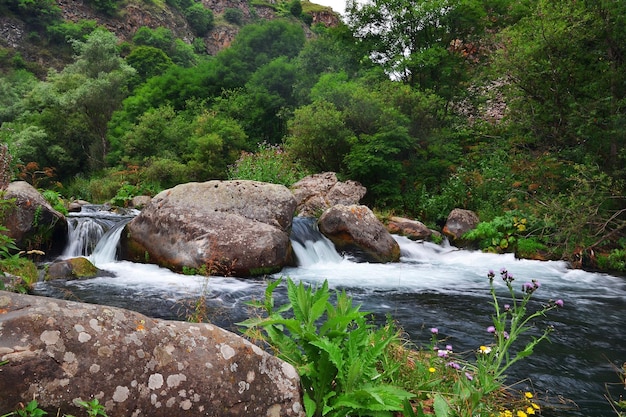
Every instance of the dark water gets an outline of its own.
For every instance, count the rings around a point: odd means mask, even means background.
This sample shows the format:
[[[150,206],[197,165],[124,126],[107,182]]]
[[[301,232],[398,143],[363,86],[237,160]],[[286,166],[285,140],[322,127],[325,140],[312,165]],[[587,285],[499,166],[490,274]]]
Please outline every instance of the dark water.
[[[487,331],[493,312],[486,273],[491,269],[507,268],[520,284],[537,278],[542,285],[533,298],[536,307],[550,300],[563,299],[565,308],[551,311],[536,323],[532,333],[538,334],[547,326],[553,327],[549,342],[541,343],[532,356],[516,364],[510,369],[508,381],[517,389],[534,391],[543,402],[543,416],[605,417],[615,415],[604,395],[608,393],[615,399],[626,393],[616,371],[626,360],[626,280],[620,277],[570,270],[561,262],[516,261],[512,256],[487,254],[412,242],[398,237],[403,253],[402,263],[384,265],[356,263],[335,254],[327,255],[329,243],[314,237],[300,237],[294,247],[301,264],[299,268],[287,268],[274,277],[285,276],[315,285],[327,280],[332,288],[345,289],[363,309],[374,313],[382,323],[388,314],[402,327],[413,343],[426,346],[430,339],[430,327],[438,327],[441,337],[454,346],[456,352],[473,352],[478,346],[491,342]],[[234,331],[238,330],[235,324],[251,315],[245,301],[263,298],[267,282],[259,279],[210,278],[178,275],[154,266],[100,259],[98,266],[112,272],[117,276],[72,282],[40,283],[35,290],[40,294],[132,309],[153,317],[185,320],[193,303],[201,293],[207,296],[208,312],[211,322]],[[277,304],[287,302],[283,285],[277,292]],[[497,291],[500,297],[506,297],[505,287],[501,284]]]

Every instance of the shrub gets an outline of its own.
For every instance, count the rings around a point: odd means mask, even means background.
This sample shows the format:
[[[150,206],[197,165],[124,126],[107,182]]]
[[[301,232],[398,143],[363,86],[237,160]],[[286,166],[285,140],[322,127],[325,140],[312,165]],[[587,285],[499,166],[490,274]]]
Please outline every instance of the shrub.
[[[183,12],[191,28],[196,36],[204,36],[207,32],[213,28],[214,17],[212,11],[204,6],[202,3],[194,3]]]
[[[280,146],[262,143],[255,153],[242,152],[240,157],[235,164],[229,167],[228,172],[229,179],[239,179],[252,180],[284,185],[288,187],[302,178],[307,175],[306,171],[296,163],[292,162],[287,153],[284,152]]]
[[[227,22],[238,25],[242,25],[241,24],[243,20],[243,13],[240,9],[234,8],[227,8],[224,12],[224,18]]]

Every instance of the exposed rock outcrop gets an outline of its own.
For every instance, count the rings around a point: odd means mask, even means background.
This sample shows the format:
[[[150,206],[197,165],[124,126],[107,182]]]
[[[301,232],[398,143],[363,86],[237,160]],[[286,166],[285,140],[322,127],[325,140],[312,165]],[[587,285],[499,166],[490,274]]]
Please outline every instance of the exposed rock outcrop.
[[[325,210],[337,204],[349,205],[358,204],[367,192],[366,188],[356,181],[350,181],[340,182],[334,172],[325,172],[318,174],[310,175],[292,185],[291,189],[297,201],[297,212],[299,216],[308,217],[317,217]]]
[[[405,236],[412,240],[427,240],[432,236],[433,232],[424,224],[416,220],[412,220],[407,218],[394,216],[390,218],[387,224],[387,229],[390,233]]]
[[[456,208],[451,211],[443,228],[443,234],[449,238],[453,242],[459,243],[463,234],[475,228],[480,221],[478,215],[472,211],[463,209]]]
[[[400,256],[400,249],[398,244],[370,209],[361,205],[336,205],[325,211],[319,219],[319,230],[333,242],[337,249],[364,261],[381,263],[398,261]]]
[[[248,276],[276,272],[292,261],[289,233],[296,204],[293,194],[284,186],[253,181],[210,181],[203,183],[191,183],[179,185],[156,195],[137,217],[128,224],[121,238],[122,257],[131,261],[153,263],[176,270],[184,268],[207,268],[207,272],[223,275]]]
[[[97,399],[104,405],[109,416],[134,416],[167,417],[183,415],[224,417],[229,416],[303,416],[297,372],[292,366],[267,353],[239,336],[210,324],[197,324],[152,319],[135,312],[116,308],[11,293],[0,291],[0,361],[8,361],[2,366],[0,382],[0,415],[14,411],[20,403],[27,403],[34,398],[51,415],[63,414],[84,415],[74,401]]]
[[[40,250],[51,256],[60,254],[66,245],[68,237],[68,225],[65,216],[52,208],[44,198],[35,188],[25,181],[17,181],[10,183],[4,195],[4,199],[15,199],[16,207],[5,212],[2,223],[8,230],[8,236],[14,239],[17,247],[23,250]]]

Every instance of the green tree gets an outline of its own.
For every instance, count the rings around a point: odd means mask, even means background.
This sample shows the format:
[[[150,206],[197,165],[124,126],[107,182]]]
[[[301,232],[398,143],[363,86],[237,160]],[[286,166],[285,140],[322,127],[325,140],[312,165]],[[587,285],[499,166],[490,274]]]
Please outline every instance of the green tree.
[[[333,103],[322,100],[318,100],[309,105],[298,108],[295,112],[294,117],[289,123],[289,134],[286,139],[285,146],[290,155],[301,162],[304,167],[314,172],[320,172],[328,170],[341,172],[345,169],[343,160],[350,148],[350,144],[353,140],[354,136],[353,132],[346,127],[343,113],[337,109]]]
[[[153,76],[163,74],[168,68],[174,64],[172,60],[160,49],[148,46],[140,46],[133,49],[131,53],[126,58],[126,62],[137,71],[137,75],[142,83]]]
[[[212,11],[204,6],[202,3],[193,3],[191,6],[185,9],[184,14],[191,28],[196,36],[203,37],[207,32],[213,28],[214,17]]]
[[[626,119],[624,109],[626,94],[626,5],[620,2],[597,0],[578,2],[539,0],[531,13],[503,32],[504,47],[500,53],[499,68],[506,73],[512,87],[510,102],[514,121],[525,134],[535,139],[534,146],[544,149],[560,150],[563,156],[582,163],[589,156],[610,170],[620,167],[619,152],[626,144],[623,126]]]
[[[243,13],[240,9],[236,8],[226,8],[224,12],[224,17],[227,22],[237,25],[241,25],[243,20]]]
[[[357,38],[361,39],[369,50],[372,58],[383,66],[387,73],[410,84],[426,89],[432,89],[449,98],[454,94],[454,86],[466,76],[464,68],[466,61],[462,46],[475,41],[477,35],[481,33],[485,18],[485,13],[480,3],[473,0],[375,0],[366,4],[355,0],[348,0],[346,11],[348,23]]]
[[[46,161],[34,160],[42,166],[58,167],[63,176],[73,176],[79,170],[86,168],[84,161],[88,161],[90,169],[102,168],[108,150],[107,133],[107,126],[112,114],[120,105],[127,92],[127,83],[135,72],[119,55],[117,48],[117,38],[111,33],[100,29],[93,32],[86,42],[73,41],[77,56],[75,62],[69,65],[60,72],[52,72],[46,81],[37,85],[26,100],[28,112],[24,113],[21,122],[37,126],[46,132],[47,140],[46,146],[52,149],[59,149],[68,158],[55,155],[51,152]],[[68,159],[74,161],[71,166],[63,165]]]

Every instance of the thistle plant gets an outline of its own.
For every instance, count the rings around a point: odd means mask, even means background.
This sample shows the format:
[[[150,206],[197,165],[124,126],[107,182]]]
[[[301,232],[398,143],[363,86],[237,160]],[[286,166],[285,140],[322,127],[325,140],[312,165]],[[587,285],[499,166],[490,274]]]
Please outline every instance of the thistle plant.
[[[520,401],[513,401],[514,412],[506,409],[502,403],[505,378],[507,370],[518,361],[532,354],[535,347],[543,340],[547,340],[552,328],[548,327],[538,336],[532,338],[523,348],[514,353],[520,338],[533,328],[532,320],[544,315],[549,311],[563,306],[563,300],[550,301],[532,312],[528,305],[533,295],[542,286],[536,279],[521,285],[521,297],[513,286],[514,278],[506,269],[501,269],[500,275],[509,293],[506,304],[502,304],[496,295],[495,274],[492,270],[488,274],[494,312],[491,324],[485,330],[494,337],[492,343],[486,343],[475,350],[475,358],[467,358],[454,352],[452,345],[444,343],[437,328],[430,328],[431,341],[422,359],[428,361],[430,375],[421,374],[411,379],[413,383],[418,382],[420,391],[428,391],[427,396],[421,395],[422,401],[430,399],[432,406],[424,407],[417,406],[418,414],[405,409],[404,415],[408,417],[420,415],[472,417],[478,415],[488,415],[502,417],[524,417],[539,413],[540,407],[533,401],[533,393],[524,392]],[[437,380],[439,374],[438,385],[431,390],[428,382]],[[419,373],[419,366],[415,366],[415,373]]]
[[[498,385],[504,379],[506,371],[516,362],[531,355],[536,345],[543,340],[549,340],[548,336],[553,329],[547,326],[539,337],[533,337],[524,347],[513,356],[511,354],[511,348],[522,334],[532,329],[530,322],[539,317],[544,316],[549,311],[563,306],[563,300],[552,300],[533,312],[528,312],[528,304],[534,294],[540,287],[540,282],[536,280],[522,284],[521,288],[522,294],[521,300],[517,295],[513,285],[514,277],[504,267],[500,272],[500,276],[507,288],[511,299],[510,304],[505,304],[501,307],[497,297],[494,283],[495,273],[490,270],[488,274],[492,304],[496,313],[492,316],[493,324],[486,329],[494,336],[494,342],[486,346],[481,346],[478,351],[477,371],[479,375],[491,380]],[[492,386],[485,379],[486,387]]]

